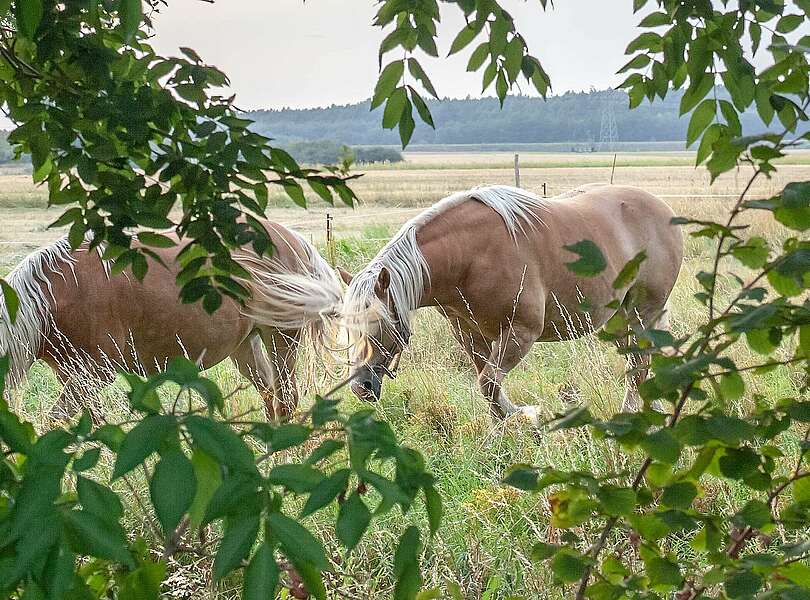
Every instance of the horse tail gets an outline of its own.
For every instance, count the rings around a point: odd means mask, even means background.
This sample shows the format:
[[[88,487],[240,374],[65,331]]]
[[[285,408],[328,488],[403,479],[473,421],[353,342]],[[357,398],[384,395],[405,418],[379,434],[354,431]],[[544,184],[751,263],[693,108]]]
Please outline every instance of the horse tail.
[[[285,263],[276,258],[266,259],[252,253],[242,251],[234,254],[234,258],[252,277],[241,282],[248,288],[251,295],[244,308],[244,313],[261,325],[286,330],[306,330],[316,347],[323,348],[335,340],[339,329],[339,315],[343,297],[343,289],[336,273],[311,244],[295,231],[288,230],[300,245],[302,253],[293,251],[293,265]]]
[[[42,349],[53,321],[53,309],[48,296],[53,300],[53,308],[57,305],[46,270],[63,278],[66,278],[64,267],[69,266],[72,273],[75,260],[71,253],[71,247],[66,237],[32,253],[10,272],[6,280],[16,293],[18,300],[18,309],[13,324],[4,298],[0,296],[0,356],[8,355],[10,362],[7,381],[12,388],[21,383]]]

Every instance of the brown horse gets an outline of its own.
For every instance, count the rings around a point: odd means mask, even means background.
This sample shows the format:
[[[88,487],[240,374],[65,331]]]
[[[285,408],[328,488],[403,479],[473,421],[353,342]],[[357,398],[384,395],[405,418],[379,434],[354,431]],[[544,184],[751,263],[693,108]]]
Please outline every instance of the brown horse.
[[[6,277],[19,296],[20,305],[15,324],[10,324],[5,306],[0,304],[0,355],[11,354],[10,384],[19,384],[35,360],[40,358],[52,367],[64,388],[54,408],[54,416],[64,417],[91,399],[98,388],[110,383],[119,369],[148,373],[163,369],[171,357],[185,356],[206,369],[230,357],[262,395],[268,418],[284,417],[298,404],[294,367],[302,331],[308,329],[318,339],[329,325],[329,310],[342,300],[340,280],[317,252],[302,236],[280,225],[265,221],[264,225],[275,246],[273,257],[260,257],[244,248],[233,256],[253,277],[243,282],[252,295],[243,307],[225,296],[219,310],[209,315],[199,303],[185,304],[179,300],[176,279],[180,266],[174,261],[182,246],[154,250],[164,264],[149,258],[149,269],[142,283],[128,272],[111,277],[108,266],[85,247],[72,251],[65,238],[31,254]],[[271,358],[263,351],[262,340]]]
[[[392,375],[391,361],[397,362],[411,335],[411,314],[420,307],[434,306],[449,319],[454,334],[476,367],[480,390],[489,402],[493,414],[502,417],[521,412],[537,423],[538,407],[512,405],[501,386],[504,378],[525,356],[535,342],[569,339],[587,335],[601,327],[620,309],[647,326],[666,326],[666,303],[677,278],[682,260],[682,233],[670,221],[674,213],[664,202],[641,190],[632,187],[593,185],[548,200],[519,189],[503,186],[482,187],[449,196],[407,223],[364,269],[354,276],[341,272],[348,285],[343,311],[353,344],[352,389],[361,399],[379,399],[384,374]],[[592,240],[603,252],[608,266],[600,275],[590,278],[578,277],[565,266],[577,257],[563,247],[585,239]],[[625,408],[636,403],[637,385],[647,376],[645,357],[631,354],[626,379]],[[612,285],[621,268],[644,249],[647,255],[634,281],[617,291]],[[592,308],[585,314],[582,308],[584,298]],[[615,298],[621,308],[606,308]]]

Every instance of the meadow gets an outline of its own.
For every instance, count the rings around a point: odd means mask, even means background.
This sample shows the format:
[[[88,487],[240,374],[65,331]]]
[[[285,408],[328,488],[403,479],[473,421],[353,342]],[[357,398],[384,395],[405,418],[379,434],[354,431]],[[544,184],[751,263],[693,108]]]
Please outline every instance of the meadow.
[[[419,313],[415,332],[396,379],[386,383],[383,398],[375,407],[404,441],[423,453],[446,505],[442,527],[426,548],[424,562],[426,585],[445,588],[447,582],[457,582],[465,598],[554,597],[548,572],[530,557],[535,541],[559,541],[561,532],[550,527],[547,502],[542,495],[527,495],[499,483],[506,467],[517,462],[565,468],[587,467],[600,472],[621,470],[623,461],[633,462],[637,457],[624,457],[613,447],[577,433],[537,433],[519,421],[493,422],[475,384],[472,369],[438,313],[428,310]],[[360,199],[357,208],[327,207],[316,202],[308,212],[291,206],[279,195],[273,196],[269,217],[299,230],[323,247],[327,212],[333,217],[336,262],[351,271],[365,264],[406,219],[447,194],[483,183],[514,183],[513,153],[445,154],[421,152],[407,155],[405,163],[367,168],[354,187]],[[690,153],[639,153],[619,155],[612,174],[613,155],[541,154],[522,154],[521,182],[524,188],[553,195],[582,184],[607,181],[638,186],[664,198],[678,214],[711,219],[720,219],[751,175],[745,168],[726,174],[712,184],[704,169],[695,169]],[[617,411],[623,395],[623,359],[609,346],[591,337],[570,342],[539,344],[506,381],[506,389],[515,403],[542,405],[546,418],[564,409],[572,400],[589,403],[597,415]],[[4,274],[29,252],[61,235],[46,226],[59,215],[58,209],[45,209],[45,190],[34,188],[25,169],[11,167],[0,175],[0,274]],[[388,597],[392,586],[390,552],[407,521],[425,522],[420,510],[406,519],[394,510],[377,523],[363,543],[348,556],[331,543],[335,565],[329,586],[335,598]],[[701,321],[705,309],[693,299],[696,272],[710,268],[712,247],[700,239],[687,238],[682,273],[671,300],[671,325],[676,334],[691,332]],[[233,597],[240,583],[231,580],[213,589],[207,576],[207,558],[173,562],[170,595],[175,598]],[[12,394],[15,405],[41,428],[47,425],[46,413],[60,389],[47,367],[36,364],[26,385]],[[797,391],[798,375],[786,368],[748,379],[748,394],[733,410],[743,413],[755,392],[773,399]],[[785,158],[774,178],[759,180],[750,197],[768,197],[789,181],[810,179],[810,152],[797,152]],[[310,357],[301,364],[302,398],[332,386],[330,373]],[[739,489],[719,479],[708,481],[700,502],[739,506]],[[121,386],[114,386],[103,393],[102,405],[111,420],[127,414]],[[769,220],[752,218],[750,231],[776,244],[788,234]],[[230,409],[236,414],[259,409],[259,397],[251,388],[233,394]],[[212,369],[211,376],[226,390],[236,390],[242,383],[235,368],[224,364]],[[148,517],[130,523],[132,533],[149,536]],[[324,523],[311,523],[326,540],[334,540],[334,532]],[[360,402],[343,392],[347,409],[359,408]],[[742,365],[754,359],[742,348],[736,358]],[[721,286],[721,298],[732,295],[731,281]],[[130,496],[147,493],[144,489],[132,489]],[[690,552],[685,544],[676,551]]]

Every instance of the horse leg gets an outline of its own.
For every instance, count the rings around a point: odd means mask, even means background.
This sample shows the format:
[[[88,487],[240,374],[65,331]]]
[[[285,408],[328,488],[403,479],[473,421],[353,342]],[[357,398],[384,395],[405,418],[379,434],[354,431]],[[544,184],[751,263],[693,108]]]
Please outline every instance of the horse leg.
[[[298,394],[295,367],[300,338],[300,331],[284,331],[273,328],[261,327],[260,332],[262,340],[269,353],[273,376],[272,386],[273,394],[271,398],[265,398],[265,406],[268,420],[284,420],[292,414],[298,403]]]
[[[262,346],[262,340],[258,332],[253,332],[244,340],[230,357],[242,375],[249,380],[259,393],[266,406],[272,405],[273,397],[273,382],[275,377],[272,366]]]
[[[501,419],[516,414],[522,414],[528,417],[534,426],[539,424],[538,408],[534,406],[526,406],[518,407],[511,402],[502,387],[503,379],[525,356],[530,350],[536,338],[526,334],[519,334],[512,332],[505,340],[502,335],[500,340],[491,342],[489,355],[483,367],[479,373],[478,382],[480,390],[489,403],[491,414],[496,418]]]

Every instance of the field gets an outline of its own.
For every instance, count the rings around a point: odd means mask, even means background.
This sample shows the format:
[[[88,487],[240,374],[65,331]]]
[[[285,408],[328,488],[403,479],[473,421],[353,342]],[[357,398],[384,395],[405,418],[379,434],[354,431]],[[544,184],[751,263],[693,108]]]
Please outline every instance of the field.
[[[445,518],[439,533],[428,545],[424,559],[426,585],[443,586],[447,580],[458,582],[468,598],[552,597],[548,572],[530,559],[533,542],[559,539],[560,532],[549,527],[547,501],[541,496],[526,495],[499,484],[505,467],[518,462],[569,468],[589,466],[599,471],[620,470],[622,458],[614,448],[579,435],[556,433],[536,434],[518,422],[493,423],[473,380],[472,369],[437,314],[426,310],[417,320],[417,328],[396,380],[387,383],[378,410],[405,441],[423,452],[445,502]],[[352,271],[362,266],[407,217],[449,193],[484,183],[514,183],[513,154],[499,152],[476,154],[435,154],[419,152],[402,164],[369,168],[354,187],[362,202],[354,209],[316,204],[306,213],[276,196],[269,217],[298,229],[319,244],[323,244],[327,211],[333,218],[338,263]],[[562,390],[589,404],[599,414],[617,410],[623,394],[623,360],[609,347],[591,338],[576,341],[537,345],[529,358],[505,380],[513,402],[542,405],[547,417],[563,408]],[[744,169],[724,175],[711,185],[706,171],[692,167],[693,156],[686,153],[636,153],[617,156],[614,182],[639,186],[666,199],[678,214],[719,219],[751,175]],[[33,187],[24,169],[7,168],[0,178],[0,275],[6,272],[31,250],[61,235],[46,226],[60,214],[45,207],[45,191]],[[341,555],[335,544],[335,576],[331,581],[335,597],[358,598],[388,597],[391,581],[390,552],[407,519],[392,510],[350,556]],[[545,154],[521,154],[521,184],[528,189],[553,195],[585,183],[610,181],[613,155]],[[705,309],[692,298],[697,286],[693,275],[710,266],[710,248],[704,241],[688,238],[682,275],[671,300],[671,324],[676,333],[687,333],[697,326]],[[26,387],[14,393],[14,402],[40,426],[59,389],[48,369],[37,364]],[[233,596],[238,581],[210,590],[203,561],[173,564],[174,597],[223,597]],[[752,189],[752,197],[767,197],[792,180],[810,180],[810,151],[787,156],[773,180],[762,180]],[[777,370],[749,381],[748,399],[754,391],[775,399],[796,389],[799,381],[789,370]],[[708,483],[701,502],[738,505],[737,489],[717,479]],[[322,368],[302,365],[303,396],[331,386]],[[226,391],[240,386],[239,375],[230,365],[220,365],[212,375]],[[259,406],[259,398],[251,389],[234,395],[231,410],[240,413]],[[768,221],[752,220],[752,231],[776,243],[787,234]],[[122,392],[116,387],[104,393],[104,409],[123,414]],[[327,541],[335,535],[322,523],[314,523]],[[148,532],[143,522],[132,522],[133,532]],[[742,365],[753,359],[743,349],[737,358]],[[357,408],[360,403],[346,394],[347,406]],[[420,511],[410,518],[425,523]],[[734,409],[744,412],[747,399]]]

